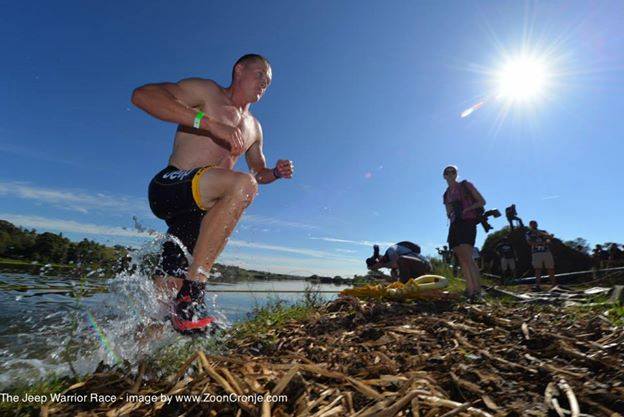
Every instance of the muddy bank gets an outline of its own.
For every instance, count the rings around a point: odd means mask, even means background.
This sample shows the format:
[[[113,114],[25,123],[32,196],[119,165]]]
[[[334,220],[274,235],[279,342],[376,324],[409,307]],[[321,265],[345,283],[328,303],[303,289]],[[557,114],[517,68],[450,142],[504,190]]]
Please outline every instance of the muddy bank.
[[[112,416],[122,415],[209,416],[456,416],[538,416],[557,415],[556,408],[570,410],[573,415],[616,416],[624,413],[624,330],[597,313],[563,310],[559,307],[491,304],[471,305],[451,301],[410,304],[369,302],[364,303],[352,298],[342,298],[326,305],[306,320],[290,322],[278,329],[265,333],[229,339],[229,355],[214,356],[201,352],[191,356],[178,372],[163,378],[151,378],[149,365],[144,363],[138,375],[127,373],[122,369],[102,370],[70,390],[66,394],[114,394],[117,400],[111,403],[88,401],[64,404],[50,403],[41,409],[42,415],[66,416],[85,415]]]

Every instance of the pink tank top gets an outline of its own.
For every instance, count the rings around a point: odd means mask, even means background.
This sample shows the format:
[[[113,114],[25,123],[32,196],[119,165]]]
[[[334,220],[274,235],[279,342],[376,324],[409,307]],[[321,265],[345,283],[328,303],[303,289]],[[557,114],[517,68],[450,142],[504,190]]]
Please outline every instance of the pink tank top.
[[[463,213],[464,208],[468,207],[475,203],[472,195],[469,191],[470,187],[475,187],[469,181],[465,180],[464,181],[456,183],[452,188],[448,187],[443,197],[444,204],[451,204],[458,201],[460,202],[462,210],[462,220],[475,220],[478,216],[478,211],[474,209]],[[451,222],[455,221],[454,217],[455,213],[452,209],[450,217]],[[463,186],[462,182],[466,182]]]

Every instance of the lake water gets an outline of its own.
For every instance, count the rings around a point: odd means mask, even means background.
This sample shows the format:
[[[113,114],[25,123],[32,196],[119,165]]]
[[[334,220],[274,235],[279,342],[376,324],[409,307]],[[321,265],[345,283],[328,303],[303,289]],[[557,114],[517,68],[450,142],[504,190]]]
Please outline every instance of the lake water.
[[[78,280],[69,278],[10,273],[0,273],[0,388],[23,382],[32,382],[52,373],[67,374],[72,367],[79,375],[93,371],[99,362],[114,364],[126,360],[132,363],[164,346],[189,343],[192,338],[176,333],[165,319],[170,301],[175,294],[158,293],[151,280],[144,276],[135,275],[119,276],[113,279],[89,278]],[[234,293],[209,292],[207,298],[213,314],[225,328],[246,318],[254,308],[276,297],[291,302],[301,299],[302,293]],[[282,291],[287,290],[302,291],[313,285],[303,280],[281,281],[255,281],[232,284],[218,283],[209,286],[208,290]],[[349,286],[317,283],[311,289],[325,291],[338,291]],[[322,294],[325,299],[335,298],[336,294]]]

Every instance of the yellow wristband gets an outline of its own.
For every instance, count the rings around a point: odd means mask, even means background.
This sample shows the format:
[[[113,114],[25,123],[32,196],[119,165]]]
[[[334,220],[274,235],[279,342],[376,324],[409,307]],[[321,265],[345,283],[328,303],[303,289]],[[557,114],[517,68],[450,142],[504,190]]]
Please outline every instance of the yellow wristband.
[[[201,125],[201,121],[205,114],[204,112],[200,111],[199,111],[195,117],[193,127],[198,129]]]

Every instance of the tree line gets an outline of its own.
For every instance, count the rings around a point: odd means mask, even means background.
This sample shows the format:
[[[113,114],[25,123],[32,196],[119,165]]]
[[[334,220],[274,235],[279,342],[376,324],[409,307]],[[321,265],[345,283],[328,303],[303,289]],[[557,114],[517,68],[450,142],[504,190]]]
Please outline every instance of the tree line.
[[[65,237],[61,233],[57,234],[48,232],[37,233],[35,229],[30,230],[16,226],[6,220],[0,220],[0,257],[19,260],[79,266],[95,266],[106,269],[117,269],[120,260],[127,257],[129,250],[125,246],[117,245],[111,247],[86,239],[78,242],[74,242]]]

